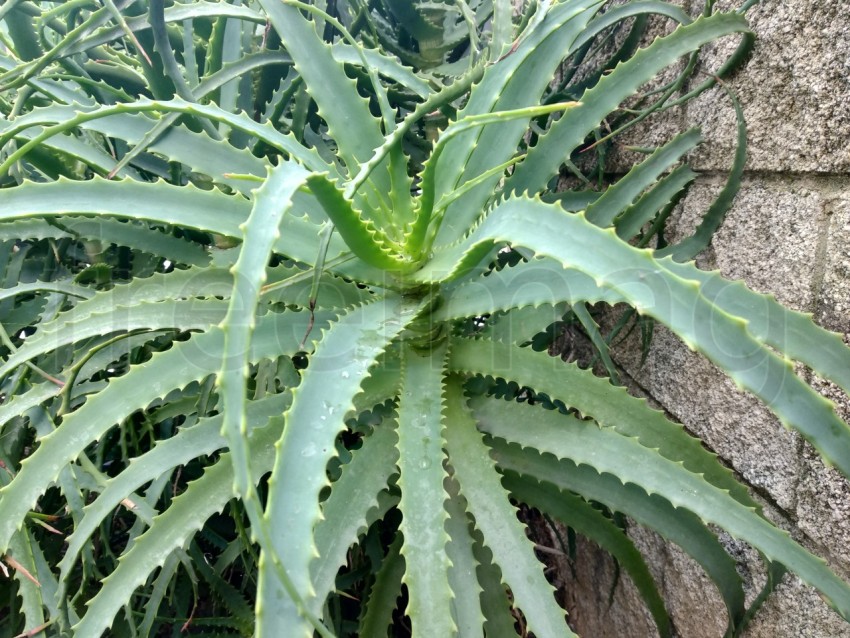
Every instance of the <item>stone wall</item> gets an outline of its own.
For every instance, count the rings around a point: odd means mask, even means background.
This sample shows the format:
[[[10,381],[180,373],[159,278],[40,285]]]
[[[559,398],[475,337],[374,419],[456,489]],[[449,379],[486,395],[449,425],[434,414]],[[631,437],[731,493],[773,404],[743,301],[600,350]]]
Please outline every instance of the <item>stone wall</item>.
[[[846,335],[850,332],[850,14],[848,0],[764,0],[747,14],[759,39],[749,64],[729,84],[742,101],[749,129],[749,156],[743,188],[711,247],[697,260],[702,268],[718,268],[728,278],[742,279],[759,292],[772,293],[784,304],[814,314],[817,323]],[[721,457],[763,502],[768,516],[850,581],[850,492],[847,481],[825,466],[798,434],[786,431],[757,400],[741,392],[724,375],[665,331],[657,328],[649,357],[642,366],[635,344],[627,344],[615,353],[634,390],[659,403]],[[610,601],[614,572],[611,561],[592,547],[585,547],[576,566],[579,576],[570,595],[573,624],[583,637],[639,638],[657,635],[630,582],[622,575]],[[700,176],[675,221],[674,234],[688,231],[722,185],[734,152],[735,122],[733,107],[723,92],[715,89],[644,133],[666,139],[670,129],[701,125],[707,142],[691,159]],[[726,616],[717,592],[692,560],[651,533],[632,531],[638,545],[645,551],[672,612],[678,635],[684,638],[717,638],[725,632]],[[788,575],[744,635],[749,638],[850,637],[850,628],[815,593]],[[752,599],[765,579],[753,550],[730,540]],[[850,421],[850,404],[842,394],[801,368],[799,372],[838,404],[843,417]],[[715,54],[729,50],[722,42]],[[691,0],[693,10],[704,3]]]

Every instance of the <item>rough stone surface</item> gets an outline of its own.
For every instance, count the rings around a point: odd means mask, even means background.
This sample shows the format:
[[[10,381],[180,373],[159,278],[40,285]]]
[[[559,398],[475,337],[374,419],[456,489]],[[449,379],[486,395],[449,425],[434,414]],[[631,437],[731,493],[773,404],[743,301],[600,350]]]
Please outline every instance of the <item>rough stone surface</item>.
[[[819,456],[809,445],[805,445],[802,457],[802,478],[797,489],[797,524],[799,531],[812,540],[817,554],[828,559],[831,565],[846,575],[850,574],[850,487],[844,477],[834,469],[825,467]],[[846,422],[850,417],[850,403],[844,398],[839,397],[840,392],[830,385],[824,392],[826,396],[836,401],[839,406],[839,412]]]
[[[709,248],[697,257],[697,263],[701,269],[719,269],[725,278],[744,280],[749,287],[759,292],[774,294],[781,303],[801,311],[813,311],[816,284],[818,243],[826,221],[827,198],[812,185],[796,180],[770,176],[746,178],[724,223],[715,235]],[[693,186],[683,203],[681,215],[672,222],[670,239],[674,241],[692,232],[723,186],[723,179],[706,177]]]
[[[744,71],[728,83],[742,102],[749,130],[749,169],[761,171],[832,173],[850,170],[850,149],[845,142],[850,135],[850,44],[850,15],[844,2],[824,2],[820,0],[763,0],[746,14],[758,38],[754,52]],[[688,123],[702,126],[708,142],[698,153],[695,167],[702,170],[726,170],[730,163],[734,141],[735,119],[729,100],[718,90],[714,90],[688,106]],[[707,56],[705,69],[714,69],[730,50],[731,42],[714,47],[715,54]],[[741,2],[725,0],[718,7],[739,6]]]
[[[847,571],[850,566],[850,490],[845,479],[837,471],[826,469],[816,452],[806,445],[802,460],[804,469],[803,477],[798,488],[798,529],[818,544],[818,554],[831,558],[833,563]]]
[[[806,444],[803,453],[804,477],[798,488],[798,508],[797,512],[799,529],[820,545],[821,551],[839,564],[845,571],[850,572],[850,485],[836,470],[826,468],[814,450]],[[819,323],[825,327],[845,334],[845,343],[850,344],[850,198],[846,194],[832,201],[831,216],[826,239],[825,264],[816,317]],[[833,384],[815,378],[812,385],[837,404],[839,414],[846,422],[850,422],[850,399]]]
[[[637,546],[652,559],[654,576],[660,584],[661,592],[664,597],[675,629],[679,635],[697,638],[712,638],[723,635],[727,624],[727,619],[722,600],[713,585],[698,564],[676,546],[669,543],[665,543],[656,535],[634,528],[630,533]],[[701,614],[694,614],[695,609],[703,610]],[[612,637],[617,634],[609,633]]]
[[[827,211],[831,218],[826,237],[826,263],[822,286],[818,303],[818,319],[823,326],[839,332],[850,332],[850,179],[840,181],[836,186],[842,196],[832,201]]]
[[[744,638],[850,638],[850,626],[824,604],[814,589],[807,587],[796,578],[786,576],[745,632]]]
[[[618,577],[613,560],[608,554],[591,543],[579,539],[576,565],[576,578],[565,585],[582,604],[570,614],[571,625],[579,635],[596,638],[647,637],[657,635],[654,623],[630,578],[621,570]],[[634,525],[629,533],[644,556],[662,594],[667,602],[668,611],[678,635],[696,638],[713,638],[723,635],[727,621],[722,601],[713,585],[696,563],[675,546],[665,542],[657,535]],[[696,616],[693,609],[703,609],[702,613]]]

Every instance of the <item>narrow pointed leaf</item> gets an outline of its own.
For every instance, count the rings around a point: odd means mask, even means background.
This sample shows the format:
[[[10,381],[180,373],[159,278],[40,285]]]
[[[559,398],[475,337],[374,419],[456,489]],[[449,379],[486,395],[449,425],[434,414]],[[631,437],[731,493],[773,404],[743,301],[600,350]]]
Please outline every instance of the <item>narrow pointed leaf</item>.
[[[347,245],[354,254],[370,265],[384,269],[395,269],[404,268],[406,264],[400,257],[392,254],[386,246],[387,241],[384,235],[370,223],[364,221],[343,194],[323,175],[311,175],[308,181],[311,191],[317,199]]]
[[[542,455],[531,449],[522,449],[519,445],[506,443],[500,439],[491,439],[494,458],[508,476],[512,472],[555,484],[562,489],[578,493],[586,499],[596,501],[628,516],[679,546],[699,564],[715,584],[725,603],[732,626],[740,621],[745,612],[743,584],[735,563],[715,535],[696,515],[686,510],[676,508],[658,494],[649,494],[636,484],[622,482],[612,474],[601,474],[590,466],[577,464],[567,459],[560,460],[551,455]]]
[[[505,193],[539,192],[556,172],[558,168],[598,125],[603,119],[643,85],[680,57],[698,49],[709,42],[723,36],[748,31],[747,23],[742,15],[733,12],[701,17],[690,24],[681,27],[668,36],[656,40],[648,47],[639,51],[626,62],[621,63],[580,97],[581,106],[571,111],[551,126],[547,134],[541,137],[505,185]]]
[[[558,261],[565,267],[577,269],[592,277],[598,286],[616,291],[641,314],[650,316],[665,324],[691,348],[699,351],[725,371],[738,385],[762,399],[784,424],[797,430],[830,462],[850,477],[850,428],[837,415],[833,404],[813,390],[796,375],[790,360],[778,356],[753,337],[748,330],[746,320],[730,314],[713,304],[702,294],[699,280],[677,276],[647,250],[637,249],[619,240],[613,229],[601,229],[589,223],[581,213],[569,214],[558,207],[535,200],[517,198],[507,200],[495,208],[480,226],[462,242],[437,254],[426,267],[414,274],[415,279],[425,282],[435,278],[449,280],[473,268],[497,245],[507,241]],[[566,249],[560,239],[567,236],[585,249],[580,251]]]
[[[730,90],[725,89],[733,104],[736,113],[737,131],[737,145],[733,163],[730,169],[728,178],[721,191],[706,212],[699,225],[692,235],[673,245],[657,251],[660,256],[671,255],[676,262],[684,262],[693,258],[706,248],[731,207],[740,188],[747,158],[747,128],[742,107],[738,98]]]
[[[266,269],[275,242],[279,237],[282,218],[290,211],[294,194],[306,181],[308,172],[297,164],[284,162],[271,171],[263,184],[254,194],[252,211],[244,226],[243,247],[233,268],[233,288],[226,315],[219,326],[224,334],[224,349],[221,368],[217,377],[223,409],[222,434],[228,442],[234,467],[234,493],[245,501],[253,512],[252,523],[258,526],[260,514],[246,444],[248,424],[246,411],[247,403],[246,393],[249,373],[249,352],[262,285],[267,279]]]
[[[387,486],[389,479],[396,471],[395,433],[391,423],[385,421],[374,429],[371,435],[364,440],[363,447],[353,453],[352,460],[343,467],[341,477],[332,484],[331,494],[322,506],[322,518],[316,526],[315,537],[317,550],[322,559],[311,564],[311,574],[316,592],[311,611],[318,616],[327,596],[334,590],[334,582],[339,568],[345,564],[349,548],[374,520],[381,517],[397,499],[387,495],[382,497],[382,492]]]
[[[537,105],[561,61],[569,52],[573,43],[601,4],[598,0],[578,0],[553,7],[547,18],[510,54],[487,68],[483,80],[471,91],[469,100],[458,118]],[[453,191],[490,168],[511,158],[528,126],[530,117],[496,123],[460,134],[450,142],[437,170],[436,185],[437,198]],[[483,203],[492,196],[494,187],[501,180],[501,175],[494,175],[451,205],[446,212],[446,219],[437,237],[437,245],[448,243],[468,228],[480,213]]]
[[[261,24],[264,20],[263,15],[245,6],[200,1],[176,4],[165,9],[165,21],[170,23],[196,19],[223,18],[232,18],[250,21]],[[98,30],[91,35],[70,44],[65,50],[65,54],[70,55],[83,52],[121,37],[125,34],[120,25],[111,25]],[[129,29],[137,33],[151,28],[148,13],[127,18],[126,23]]]
[[[510,344],[458,338],[451,352],[450,367],[455,371],[482,374],[498,374],[522,387],[527,386],[580,411],[583,415],[592,417],[601,425],[633,438],[641,444],[668,459],[682,464],[690,471],[703,476],[705,480],[733,495],[736,500],[749,507],[757,507],[744,486],[735,479],[733,473],[719,463],[716,456],[703,448],[700,441],[687,433],[682,426],[667,419],[662,412],[650,408],[645,400],[632,397],[625,388],[613,386],[608,379],[595,376],[592,371],[550,356],[545,352],[536,352],[529,348],[520,348]]]
[[[400,594],[405,568],[404,558],[400,555],[401,536],[397,535],[396,540],[391,546],[381,565],[366,602],[365,612],[361,621],[359,635],[364,636],[373,636],[377,638],[385,638],[392,623],[392,615],[397,605],[397,600]]]
[[[627,240],[637,235],[643,226],[652,220],[656,214],[671,202],[676,201],[686,187],[695,179],[697,174],[686,166],[680,166],[664,177],[632,206],[625,210],[621,216],[615,221],[618,236]]]
[[[448,638],[458,633],[451,613],[453,597],[449,582],[449,562],[445,547],[449,540],[445,527],[448,515],[444,505],[448,497],[444,487],[445,479],[442,398],[446,348],[445,344],[423,354],[407,349],[402,360],[402,384],[398,414],[399,486],[401,490],[400,509],[403,517],[399,529],[404,538],[401,551],[406,567],[403,583],[407,585],[409,596],[406,614],[410,619],[414,636],[440,635]]]
[[[473,530],[474,545],[473,550],[475,556],[479,563],[478,576],[482,588],[481,599],[481,608],[485,618],[484,630],[487,638],[515,638],[518,634],[515,626],[516,622],[511,605],[508,599],[508,593],[503,585],[501,571],[493,562],[493,555],[490,549],[483,544],[480,530]]]
[[[21,606],[20,610],[24,618],[24,627],[26,631],[34,630],[44,625],[43,601],[39,583],[36,578],[37,570],[31,546],[34,541],[28,529],[22,529],[13,536],[5,561],[7,565],[11,562],[18,589],[17,593],[21,598]]]
[[[679,464],[665,459],[631,439],[591,422],[565,418],[562,414],[535,406],[524,406],[510,402],[489,399],[477,402],[474,411],[483,430],[495,437],[581,464],[591,465],[597,472],[613,474],[622,482],[640,484],[647,492],[660,494],[673,505],[694,512],[707,524],[715,524],[759,550],[770,560],[778,559],[808,584],[818,589],[833,608],[845,618],[850,618],[850,587],[829,570],[824,562],[795,543],[786,532],[779,530],[751,509],[741,504],[724,491],[704,481],[701,476],[689,472]],[[529,426],[521,430],[513,425],[519,421]]]
[[[454,288],[444,304],[435,311],[435,316],[441,320],[458,319],[474,316],[487,315],[516,308],[535,307],[562,303],[573,304],[583,302],[594,303],[604,301],[612,305],[624,301],[623,296],[613,289],[600,287],[590,275],[578,270],[566,269],[559,263],[551,259],[534,258],[529,261],[489,273],[486,277],[472,278]]]
[[[102,313],[89,315],[83,322],[66,324],[62,330],[37,333],[40,337],[29,340],[0,366],[0,376],[4,376],[16,367],[41,355],[67,345],[93,337],[119,332],[143,329],[156,330],[169,329],[182,330],[203,330],[220,321],[227,309],[221,301],[214,300],[166,301],[156,304],[144,303],[127,310],[116,308]]]
[[[272,24],[292,57],[301,76],[309,87],[313,98],[317,102],[321,114],[329,123],[331,136],[338,142],[342,156],[352,172],[359,162],[365,162],[382,141],[378,122],[369,112],[367,102],[359,96],[355,90],[342,90],[353,86],[353,82],[345,75],[342,65],[334,60],[330,49],[317,37],[315,26],[295,7],[268,0],[260,0],[260,4],[267,13]]]
[[[542,566],[533,553],[533,546],[526,536],[524,527],[516,518],[517,511],[511,504],[497,472],[472,418],[466,409],[460,385],[451,382],[446,389],[446,411],[450,424],[445,431],[449,454],[456,478],[467,501],[476,526],[482,532],[485,544],[492,550],[494,559],[501,569],[505,583],[510,587],[515,603],[525,614],[529,629],[540,638],[574,636],[566,624],[564,611],[556,603],[552,586],[544,578]]]
[[[323,335],[300,385],[293,392],[293,404],[286,414],[287,427],[282,440],[275,446],[278,450],[274,471],[270,480],[266,519],[273,536],[273,546],[263,549],[277,556],[301,598],[308,604],[315,594],[310,577],[310,565],[316,556],[314,528],[320,517],[319,493],[328,483],[324,470],[328,462],[336,453],[334,441],[344,426],[344,420],[370,368],[389,343],[417,314],[419,305],[392,295],[381,302],[363,305],[346,314]],[[266,562],[266,569],[261,563],[258,608],[258,634],[264,635],[276,627],[292,627],[292,636],[312,636],[313,627],[299,614],[297,601],[290,600]],[[326,392],[328,387],[334,387],[333,395]]]
[[[612,225],[617,216],[627,209],[639,195],[685,154],[701,142],[702,137],[699,129],[693,129],[676,137],[653,153],[639,165],[630,170],[628,174],[611,186],[585,210],[586,218],[594,224],[604,227]]]
[[[250,202],[240,197],[227,196],[216,190],[204,191],[191,186],[174,186],[163,183],[149,183],[130,181],[107,181],[95,178],[84,182],[62,180],[38,185],[30,183],[4,190],[4,206],[0,214],[0,221],[33,217],[60,216],[68,214],[102,215],[149,220],[221,234],[227,237],[241,238],[239,225],[245,221],[250,213]],[[311,265],[316,258],[320,228],[307,218],[288,216],[281,225],[281,237],[276,244],[276,250]],[[349,250],[339,238],[333,238],[327,259],[332,260]]]
[[[161,441],[150,451],[139,457],[132,459],[128,467],[115,477],[110,479],[96,499],[85,507],[83,517],[69,538],[66,552],[59,564],[64,579],[68,574],[81,550],[102,520],[133,492],[162,474],[201,456],[211,454],[227,445],[226,441],[221,435],[222,416],[218,415],[202,420],[190,428],[181,428],[175,436]],[[269,398],[249,403],[248,416],[252,424],[265,423],[273,416],[279,416],[288,403],[286,395],[275,395]]]
[[[811,314],[798,312],[784,307],[771,295],[762,294],[749,290],[743,282],[723,279],[718,272],[701,271],[692,264],[679,264],[666,258],[659,261],[669,270],[680,277],[700,282],[700,293],[722,311],[746,320],[747,331],[756,338],[777,349],[789,357],[816,369],[818,374],[834,382],[850,395],[850,350],[844,344],[840,336],[813,323]]]
[[[460,494],[457,482],[452,478],[447,481],[449,498],[446,502],[446,509],[449,515],[446,526],[449,536],[446,552],[451,563],[449,571],[449,581],[454,597],[453,614],[460,638],[484,638],[485,619],[481,609],[481,599],[482,590],[477,573],[479,566],[474,550],[474,539],[472,535],[472,522],[467,515],[467,502]]]
[[[124,605],[129,604],[136,588],[144,584],[151,573],[165,562],[174,551],[185,547],[194,535],[213,514],[222,510],[232,496],[233,471],[231,463],[226,453],[216,464],[206,469],[202,477],[189,485],[162,514],[155,518],[149,530],[139,537],[128,552],[121,557],[117,569],[104,579],[100,590],[90,602],[86,614],[73,628],[75,635],[98,636],[111,627],[116,614]],[[258,430],[250,443],[252,450],[252,458],[258,471],[268,470],[273,460],[273,442],[279,436],[281,422],[279,418],[267,427]]]
[[[638,590],[654,619],[661,638],[670,637],[672,628],[664,603],[643,557],[626,534],[609,519],[581,498],[558,489],[553,486],[509,475],[505,477],[504,484],[516,498],[541,511],[545,512],[594,542],[610,554],[629,575]]]
[[[0,551],[6,547],[12,534],[20,525],[27,511],[34,508],[38,499],[57,478],[64,467],[78,457],[90,443],[99,439],[115,424],[176,388],[181,388],[193,381],[199,381],[218,370],[223,352],[223,335],[219,329],[212,329],[155,356],[151,360],[136,367],[134,373],[113,379],[100,393],[90,397],[81,408],[65,416],[61,425],[52,433],[41,438],[39,446],[34,453],[22,462],[21,469],[12,482],[0,490]],[[251,361],[265,357],[296,353],[308,322],[307,312],[291,312],[280,315],[272,314],[261,318],[251,344]],[[316,330],[325,325],[326,317],[316,316]]]

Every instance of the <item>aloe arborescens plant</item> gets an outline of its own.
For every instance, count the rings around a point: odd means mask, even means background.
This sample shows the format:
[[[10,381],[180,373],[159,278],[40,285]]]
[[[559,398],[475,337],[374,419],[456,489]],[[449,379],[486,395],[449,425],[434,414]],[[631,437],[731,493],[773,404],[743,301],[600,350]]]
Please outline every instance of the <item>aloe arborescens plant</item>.
[[[716,583],[728,610],[731,635],[747,617],[740,577],[712,529],[722,528],[818,589],[839,613],[850,619],[849,586],[762,516],[746,489],[684,430],[616,384],[523,345],[565,311],[578,320],[611,365],[589,305],[622,303],[668,327],[765,403],[843,472],[850,476],[850,432],[829,403],[794,374],[796,360],[850,391],[850,353],[839,338],[766,297],[687,264],[721,218],[743,161],[738,157],[731,182],[694,237],[672,247],[646,247],[694,172],[674,165],[700,141],[696,130],[670,140],[605,191],[551,192],[552,181],[598,133],[601,124],[661,71],[719,37],[748,33],[742,12],[707,13],[695,21],[664,2],[635,2],[603,12],[600,0],[541,2],[516,26],[509,2],[307,4],[270,0],[234,5],[201,2],[169,5],[152,0],[41,10],[39,2],[12,3],[2,10],[9,50],[3,57],[5,176],[0,214],[10,272],[1,294],[5,342],[0,543],[19,584],[9,593],[24,630],[150,635],[165,623],[159,609],[181,609],[180,566],[210,591],[224,618],[193,619],[260,636],[385,635],[404,584],[405,613],[416,636],[514,635],[515,608],[536,637],[572,635],[511,499],[548,513],[607,548],[630,574],[664,637],[672,625],[648,569],[624,531],[603,511],[623,513],[683,547]],[[682,26],[640,50],[632,31],[598,72],[575,71],[623,20],[662,13]],[[73,531],[62,548],[39,527],[65,508]],[[667,86],[645,112],[658,108],[683,85],[680,79]],[[365,597],[362,607],[335,593],[348,587]],[[551,80],[564,59],[569,62],[558,86]]]

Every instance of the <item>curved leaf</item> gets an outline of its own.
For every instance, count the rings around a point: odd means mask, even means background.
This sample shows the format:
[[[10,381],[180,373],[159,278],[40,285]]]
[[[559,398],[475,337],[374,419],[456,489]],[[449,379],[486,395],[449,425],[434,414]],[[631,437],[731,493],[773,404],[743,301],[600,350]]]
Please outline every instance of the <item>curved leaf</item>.
[[[450,459],[462,492],[466,498],[477,528],[481,530],[485,543],[493,553],[494,560],[500,567],[506,584],[510,587],[515,602],[525,614],[529,629],[539,638],[573,636],[565,621],[565,612],[556,603],[552,586],[545,579],[541,565],[534,555],[532,544],[526,537],[524,528],[516,518],[517,511],[509,502],[507,493],[500,483],[500,477],[475,426],[475,422],[467,411],[463,401],[461,386],[455,382],[446,386],[446,412],[449,426],[444,430]]]
[[[370,221],[363,220],[351,204],[326,176],[313,174],[309,177],[308,182],[311,192],[316,198],[350,250],[365,262],[378,268],[390,270],[407,268],[410,264],[405,257],[395,254],[385,247],[388,243],[384,233],[374,227]]]
[[[839,418],[832,403],[814,391],[797,376],[789,360],[777,356],[751,335],[744,319],[728,314],[701,294],[699,281],[677,276],[647,250],[636,249],[618,239],[613,229],[601,229],[588,222],[581,213],[569,214],[559,207],[536,200],[517,198],[504,201],[462,242],[437,254],[426,267],[413,275],[417,281],[450,280],[471,269],[498,244],[506,242],[532,250],[539,256],[552,257],[565,267],[579,269],[594,279],[599,287],[615,290],[639,312],[652,317],[668,326],[691,348],[699,351],[725,371],[738,385],[762,399],[786,426],[798,430],[829,461],[834,462],[843,473],[850,476],[850,427]],[[560,237],[570,237],[583,251],[572,250],[563,244]]]
[[[518,499],[554,517],[606,550],[628,573],[654,618],[659,634],[662,638],[672,636],[672,627],[662,598],[643,558],[628,536],[610,520],[583,499],[543,483],[508,475],[504,480],[505,487]]]
[[[25,632],[32,631],[38,631],[44,624],[43,602],[40,584],[36,578],[37,570],[31,545],[35,542],[28,529],[25,528],[16,533],[13,537],[4,561],[12,566],[14,570],[14,577],[18,585],[17,595],[21,597],[21,606],[20,610],[23,616]]]
[[[251,21],[260,24],[264,23],[264,17],[259,13],[243,6],[200,1],[195,2],[175,4],[165,10],[165,21],[170,23],[196,19],[208,19],[225,17]],[[64,52],[69,55],[86,51],[126,35],[121,26],[111,26],[99,30],[90,36],[80,39],[72,44]],[[129,29],[135,33],[151,28],[148,13],[127,18],[126,22]]]
[[[451,353],[449,367],[455,371],[480,374],[496,374],[523,387],[531,387],[538,393],[543,393],[592,418],[603,427],[610,428],[625,436],[631,437],[645,447],[701,476],[708,482],[729,493],[737,500],[748,507],[759,509],[744,486],[736,480],[732,472],[719,463],[716,456],[703,448],[701,442],[687,433],[682,426],[668,420],[662,412],[650,408],[646,400],[632,397],[624,387],[613,386],[608,379],[595,376],[591,371],[541,352],[508,344],[479,340],[455,339]]]
[[[360,627],[359,635],[364,636],[386,637],[388,628],[392,622],[392,614],[396,607],[400,593],[405,569],[404,558],[400,555],[401,535],[397,534],[395,542],[391,546],[382,563],[368,597]]]
[[[18,295],[41,291],[55,292],[85,299],[90,298],[96,293],[89,288],[83,287],[66,280],[56,280],[54,281],[38,281],[27,283],[20,283],[11,288],[0,288],[0,300],[14,297]]]
[[[458,633],[452,617],[453,594],[449,584],[449,562],[446,549],[449,538],[445,528],[448,515],[444,505],[448,497],[443,483],[447,477],[443,462],[445,443],[443,437],[442,382],[446,356],[445,343],[429,352],[419,353],[406,348],[402,361],[402,383],[398,414],[399,486],[401,490],[400,509],[403,517],[399,527],[403,540],[401,551],[406,567],[403,583],[407,585],[409,598],[406,613],[411,622],[414,636],[440,635],[448,638]]]
[[[323,469],[336,453],[334,440],[343,429],[345,416],[352,410],[352,398],[360,392],[360,385],[368,376],[369,369],[391,341],[419,312],[421,305],[390,294],[386,299],[363,305],[342,316],[322,337],[299,386],[293,391],[293,404],[285,415],[287,426],[284,436],[277,445],[278,452],[274,470],[270,479],[266,516],[268,528],[274,532],[272,547],[264,548],[265,562],[261,562],[258,607],[258,632],[262,635],[276,627],[289,626],[293,635],[312,636],[313,627],[302,617],[297,604],[281,588],[268,564],[274,555],[279,560],[306,605],[315,595],[310,576],[310,565],[315,557],[314,528],[320,517],[319,491],[329,483]],[[326,392],[328,387],[334,387],[333,395]],[[284,537],[279,530],[287,530]]]
[[[476,316],[487,315],[516,308],[534,307],[563,303],[574,304],[582,302],[594,303],[603,301],[612,305],[624,301],[623,295],[609,288],[600,287],[591,276],[579,270],[565,268],[555,260],[546,258],[533,258],[532,260],[491,272],[481,277],[471,278],[451,289],[444,304],[435,310],[434,317],[440,320],[459,319]]]
[[[474,549],[475,540],[472,535],[472,523],[467,514],[467,501],[461,494],[456,480],[450,478],[447,482],[448,499],[446,503],[446,509],[449,515],[446,527],[449,537],[449,541],[446,547],[446,553],[451,564],[448,573],[449,582],[454,598],[453,617],[458,628],[458,635],[464,638],[484,638],[485,619],[481,607],[481,595],[483,591],[479,581],[477,572],[479,565]]]
[[[374,521],[380,519],[390,507],[397,503],[397,499],[382,492],[396,469],[395,435],[391,424],[385,421],[374,429],[372,433],[364,440],[363,447],[353,453],[352,460],[343,466],[341,477],[332,484],[331,494],[322,505],[322,518],[315,528],[315,540],[318,553],[322,560],[313,562],[311,575],[317,596],[311,600],[312,612],[318,617],[327,596],[333,591],[335,578],[340,567],[345,564],[349,548]]]
[[[34,507],[39,497],[56,480],[63,468],[78,457],[92,441],[99,439],[115,424],[176,388],[181,388],[193,381],[199,381],[218,370],[223,352],[223,336],[220,329],[212,329],[185,342],[177,343],[169,350],[155,355],[150,361],[136,366],[132,373],[112,380],[104,390],[90,397],[81,408],[65,416],[61,425],[52,433],[43,437],[34,453],[22,462],[21,469],[12,482],[0,490],[0,551],[6,547],[13,532],[18,529],[27,512]],[[280,315],[272,313],[261,318],[252,340],[250,359],[256,361],[264,357],[296,353],[309,320],[306,312],[289,312]],[[327,321],[325,317],[317,316],[317,329]]]
[[[129,602],[136,588],[143,584],[154,570],[163,564],[174,551],[183,548],[210,516],[222,510],[232,496],[232,465],[226,453],[216,464],[206,469],[202,477],[190,484],[182,494],[178,495],[164,512],[155,518],[149,530],[138,538],[128,552],[121,557],[117,569],[104,579],[100,590],[89,603],[87,612],[73,629],[75,635],[98,636],[111,627],[116,613]],[[281,429],[273,425],[258,430],[250,443],[256,468],[269,468],[273,458],[273,443],[279,435]],[[280,419],[276,419],[277,425],[281,425]]]
[[[552,125],[547,133],[541,137],[505,184],[505,193],[535,193],[543,189],[550,178],[557,173],[557,169],[584,140],[593,129],[622,102],[680,57],[698,49],[709,42],[730,34],[747,31],[747,24],[742,15],[732,12],[700,17],[690,24],[680,27],[668,36],[656,40],[648,47],[639,51],[627,61],[621,63],[608,74],[604,75],[594,87],[584,92],[580,99],[581,106],[572,110]]]
[[[28,340],[0,366],[0,377],[4,376],[16,367],[41,355],[55,350],[65,345],[72,344],[92,337],[119,332],[127,332],[141,329],[158,330],[166,329],[187,330],[204,330],[222,319],[226,310],[225,304],[217,299],[205,300],[165,301],[157,303],[142,303],[129,308],[117,307],[102,313],[90,315],[80,322],[67,323],[55,331],[40,331],[33,338]]]
[[[666,258],[658,261],[677,276],[699,282],[701,295],[722,311],[745,320],[747,330],[755,338],[777,349],[789,357],[806,364],[816,370],[818,374],[834,382],[850,395],[850,350],[844,344],[840,336],[813,323],[811,314],[798,312],[784,307],[771,295],[762,294],[749,290],[743,282],[723,279],[717,271],[711,272],[701,271],[692,264],[680,264]]]
[[[311,96],[317,103],[323,117],[328,121],[331,135],[339,145],[341,155],[351,173],[359,163],[366,161],[383,140],[378,127],[378,121],[370,114],[367,102],[358,95],[351,80],[345,75],[342,65],[333,59],[330,49],[318,38],[314,27],[295,7],[267,0],[260,0],[260,4],[267,13],[272,24],[292,57],[300,75],[310,89]]]
[[[630,206],[636,197],[655,181],[684,155],[698,145],[703,140],[699,129],[692,129],[675,138],[657,150],[641,163],[610,187],[597,199],[586,208],[585,215],[588,221],[603,227],[612,225],[617,217]]]
[[[128,467],[108,481],[96,499],[85,507],[83,516],[69,538],[66,552],[59,564],[62,581],[66,579],[80,552],[103,520],[134,491],[164,473],[169,473],[175,468],[201,456],[208,455],[224,447],[227,441],[220,435],[222,415],[201,419],[196,425],[186,428],[181,428],[175,436],[161,441],[150,451],[131,460]],[[247,410],[251,424],[266,423],[270,417],[280,415],[288,404],[287,395],[274,395],[268,398],[251,402]]]
[[[538,105],[540,97],[551,81],[559,64],[601,4],[598,0],[576,0],[554,6],[537,29],[533,29],[511,53],[487,68],[481,82],[471,90],[469,100],[458,116],[459,121],[465,117]],[[513,156],[531,118],[530,113],[526,118],[493,123],[481,128],[462,133],[450,141],[436,170],[435,185],[437,199]],[[448,207],[437,238],[437,245],[448,243],[466,230],[480,214],[483,205],[492,195],[501,175],[497,173]]]
[[[612,474],[601,474],[590,465],[580,465],[568,459],[558,459],[551,455],[543,455],[529,448],[523,449],[518,444],[509,444],[500,439],[491,439],[492,453],[498,464],[509,477],[512,472],[555,484],[563,490],[570,490],[629,516],[679,546],[697,562],[716,585],[726,605],[731,627],[739,623],[745,612],[743,582],[737,571],[736,562],[727,552],[716,536],[695,514],[675,506],[658,494],[649,494],[636,484],[622,482]]]
[[[645,224],[653,220],[657,213],[672,202],[676,202],[686,188],[696,177],[696,173],[686,166],[680,166],[661,179],[636,202],[622,213],[620,217],[615,222],[618,236],[627,240],[637,235]]]
[[[829,603],[845,618],[850,618],[850,587],[830,571],[823,560],[814,556],[795,543],[786,532],[778,529],[749,508],[730,497],[728,493],[708,483],[679,464],[665,459],[632,439],[590,422],[567,418],[558,412],[492,399],[475,402],[474,412],[484,430],[493,436],[579,464],[587,464],[600,473],[612,474],[622,482],[640,485],[650,494],[657,493],[669,501],[673,506],[695,512],[705,523],[718,525],[735,537],[744,540],[772,560],[778,559],[805,582],[821,591]],[[514,426],[519,421],[527,426],[521,430]]]
[[[290,210],[295,192],[304,184],[309,173],[297,164],[283,162],[271,171],[263,184],[254,194],[252,212],[243,226],[244,232],[243,246],[236,263],[231,270],[233,277],[233,288],[226,315],[219,325],[223,333],[224,348],[221,366],[217,378],[223,410],[222,434],[228,442],[234,467],[234,494],[244,501],[254,528],[261,526],[259,501],[256,493],[246,446],[248,422],[246,411],[247,402],[246,393],[249,371],[249,354],[262,284],[267,280],[266,269],[275,242],[280,235],[281,220]]]

